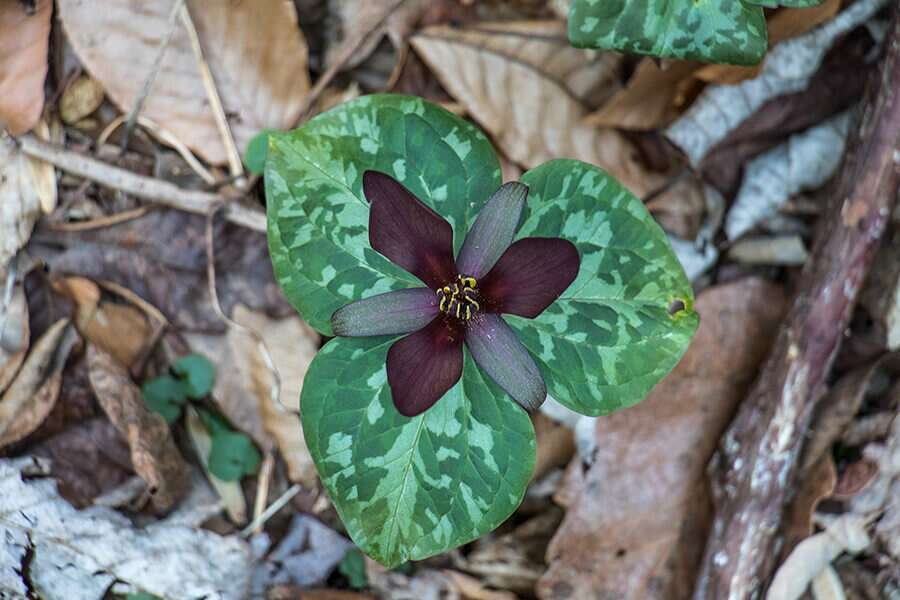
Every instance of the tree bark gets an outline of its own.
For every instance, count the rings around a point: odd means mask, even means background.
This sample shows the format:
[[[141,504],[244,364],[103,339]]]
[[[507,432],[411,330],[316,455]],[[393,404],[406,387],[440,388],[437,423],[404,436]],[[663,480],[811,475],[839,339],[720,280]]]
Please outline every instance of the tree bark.
[[[900,179],[900,3],[893,9],[893,20],[880,67],[869,83],[858,133],[851,142],[837,187],[799,284],[792,307],[772,351],[752,389],[723,438],[709,468],[716,511],[694,598],[741,600],[757,596],[770,578],[780,542],[778,536],[784,510],[793,483],[800,449],[852,313],[857,296],[872,263],[896,201]]]

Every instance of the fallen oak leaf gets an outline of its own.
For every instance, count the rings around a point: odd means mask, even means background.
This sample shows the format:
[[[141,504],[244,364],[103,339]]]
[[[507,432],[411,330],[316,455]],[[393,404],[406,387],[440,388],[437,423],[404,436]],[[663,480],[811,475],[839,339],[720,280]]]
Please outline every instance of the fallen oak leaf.
[[[29,3],[8,1],[0,3],[0,130],[5,128],[13,135],[19,135],[33,128],[39,122],[44,102],[44,81],[47,73],[49,38],[53,5],[52,0],[35,0]]]
[[[0,448],[21,440],[38,428],[54,407],[60,392],[63,368],[70,351],[79,338],[67,319],[61,319],[54,324],[36,342],[13,380],[0,399]]]
[[[161,512],[169,510],[189,490],[190,470],[175,445],[165,419],[145,407],[140,389],[132,382],[128,373],[112,356],[91,343],[88,347],[87,357],[91,384],[104,411],[128,441],[135,471],[146,481],[154,507]]]

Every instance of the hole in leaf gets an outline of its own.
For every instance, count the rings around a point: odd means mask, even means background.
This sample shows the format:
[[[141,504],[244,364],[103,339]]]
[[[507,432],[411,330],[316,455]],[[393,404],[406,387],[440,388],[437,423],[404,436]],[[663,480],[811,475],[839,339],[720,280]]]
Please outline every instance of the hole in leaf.
[[[668,309],[668,313],[670,316],[674,316],[687,308],[685,302],[679,299],[675,299],[670,302]]]
[[[623,548],[621,548],[616,551],[615,556],[618,558],[623,558],[627,553],[627,551]]]

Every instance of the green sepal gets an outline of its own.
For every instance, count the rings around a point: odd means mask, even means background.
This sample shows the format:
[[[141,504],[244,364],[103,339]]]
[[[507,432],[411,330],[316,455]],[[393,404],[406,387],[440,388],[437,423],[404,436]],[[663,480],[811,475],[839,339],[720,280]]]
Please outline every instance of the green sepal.
[[[392,403],[385,365],[387,351],[396,338],[336,338],[325,345],[315,357],[306,376],[301,397],[301,413],[305,439],[322,481],[352,539],[366,554],[390,568],[409,560],[420,560],[474,540],[501,524],[520,503],[534,467],[536,443],[532,424],[527,414],[481,373],[467,353],[461,380],[427,412],[410,419],[399,414]]]
[[[368,236],[368,204],[362,192],[362,173],[370,168],[391,174],[452,224],[455,234],[454,243],[457,250],[480,209],[501,183],[499,160],[486,137],[474,125],[433,104],[416,97],[380,94],[361,97],[320,115],[291,133],[271,135],[265,170],[269,247],[276,276],[288,299],[311,326],[325,335],[332,335],[330,319],[334,311],[351,302],[390,290],[421,286],[422,282],[371,249]]]
[[[678,363],[700,321],[693,309],[693,292],[689,282],[663,231],[638,199],[602,169],[574,160],[553,160],[526,173],[521,179],[531,190],[517,237],[560,237],[575,243],[581,258],[579,274],[562,296],[535,319],[504,316],[537,362],[551,396],[574,411],[588,415],[602,415],[637,403]]]

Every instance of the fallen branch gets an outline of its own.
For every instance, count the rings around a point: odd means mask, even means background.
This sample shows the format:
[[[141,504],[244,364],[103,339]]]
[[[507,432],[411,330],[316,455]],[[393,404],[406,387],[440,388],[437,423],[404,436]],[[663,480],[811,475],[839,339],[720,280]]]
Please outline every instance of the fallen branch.
[[[207,214],[217,205],[222,205],[226,220],[259,232],[266,232],[266,218],[264,212],[238,203],[235,199],[203,191],[184,189],[163,180],[139,175],[88,156],[42,141],[29,133],[16,139],[21,151],[31,157],[43,160],[62,170],[142,199],[192,213]]]
[[[793,486],[799,452],[849,320],[860,289],[872,263],[897,198],[900,171],[900,6],[894,9],[894,17],[878,79],[870,82],[858,135],[851,144],[833,200],[797,288],[797,294],[780,335],[760,375],[724,437],[710,466],[715,506],[715,516],[694,598],[739,599],[757,597],[770,577],[778,554],[776,541],[788,495]]]

